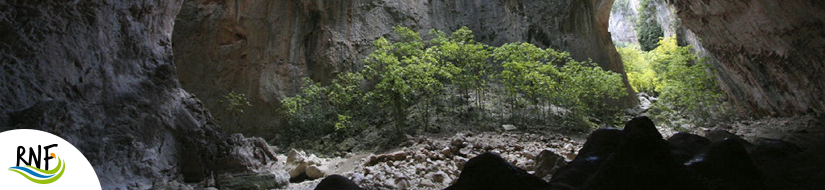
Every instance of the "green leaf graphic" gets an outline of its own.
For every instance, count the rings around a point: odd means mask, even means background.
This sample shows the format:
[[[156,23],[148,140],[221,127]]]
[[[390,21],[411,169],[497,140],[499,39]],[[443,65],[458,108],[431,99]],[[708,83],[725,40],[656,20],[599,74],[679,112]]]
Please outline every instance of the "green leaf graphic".
[[[51,178],[45,179],[35,179],[29,176],[18,170],[16,170],[8,169],[11,171],[17,172],[29,180],[36,183],[41,184],[49,184],[54,182],[61,178],[65,170],[65,165],[62,164],[62,160],[58,158],[59,162],[58,166],[62,166],[60,169],[60,173],[59,173]],[[49,170],[48,171],[48,172],[52,172],[52,170],[56,170],[57,168],[56,166],[55,169]],[[46,170],[41,170],[37,169],[40,171],[44,171]]]
[[[29,165],[24,166],[34,170],[38,171],[42,173],[49,174],[54,174],[58,172],[61,167],[62,163],[62,160],[58,158],[58,162],[59,161],[57,166],[50,170],[44,170],[34,167],[30,165]]]

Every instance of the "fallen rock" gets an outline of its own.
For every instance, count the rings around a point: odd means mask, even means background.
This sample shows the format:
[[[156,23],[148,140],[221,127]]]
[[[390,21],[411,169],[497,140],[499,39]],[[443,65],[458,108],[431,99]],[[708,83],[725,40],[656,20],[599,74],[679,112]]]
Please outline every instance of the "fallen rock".
[[[461,148],[456,155],[462,156],[463,157],[467,157],[472,151],[475,147],[474,146],[470,144],[471,145],[467,145],[467,147]]]
[[[513,125],[509,124],[504,124],[506,125],[502,125],[503,130],[506,131],[510,131],[517,130],[517,127]]]
[[[535,160],[535,173],[534,175],[538,177],[543,179],[547,177],[552,176],[551,174],[555,173],[558,169],[566,165],[565,158],[560,155],[556,154],[552,151],[548,150],[543,150]]]
[[[294,149],[292,149],[288,154],[286,164],[290,178],[295,178],[304,173],[305,173],[306,169],[308,165],[305,153]]]
[[[754,150],[748,152],[754,163],[763,173],[766,179],[766,189],[817,189],[817,187],[825,187],[825,171],[825,160],[820,159],[813,151],[807,150],[792,143],[780,140],[760,138],[753,143],[757,146]]]
[[[357,184],[343,176],[339,175],[331,175],[321,180],[321,181],[315,188],[314,190],[362,190],[362,188],[357,185]]]
[[[423,150],[420,150],[413,155],[413,159],[417,162],[422,162],[426,161],[426,160],[428,156],[422,152],[427,151],[422,149]]]
[[[448,147],[446,147],[440,151],[442,152],[441,153],[445,155],[445,157],[452,157],[453,153],[452,154],[452,149]]]
[[[382,162],[393,161],[398,161],[405,160],[407,156],[406,152],[400,151],[399,152],[391,153],[392,154],[374,155],[370,156],[368,160],[365,164],[365,166],[372,166]],[[425,152],[426,155],[429,152]]]
[[[429,173],[424,176],[426,179],[430,179],[433,183],[438,184],[444,185],[445,184],[449,184],[453,181],[452,180],[449,175],[444,172],[439,170],[439,171],[433,173]]]
[[[518,167],[528,171],[534,171],[535,169],[535,163],[532,159],[522,160],[524,159],[519,159],[515,161],[514,160],[514,165],[518,166]]]
[[[744,147],[737,139],[729,138],[722,141],[716,142],[709,145],[688,162],[684,164],[688,169],[696,174],[705,178],[705,182],[711,189],[758,189],[763,186],[764,178],[761,173],[754,164]]]
[[[426,178],[424,180],[423,178],[419,184],[419,187],[426,188],[432,188],[436,187],[435,183],[430,179]]]
[[[323,177],[327,175],[328,170],[327,166],[319,166],[313,165],[307,167],[305,172],[308,178],[308,179],[312,180],[313,179],[318,179]]]
[[[710,140],[701,136],[687,133],[680,132],[671,137],[667,140],[668,146],[673,157],[675,163],[680,164],[680,165],[686,162],[705,147],[710,144],[712,144]]]
[[[397,177],[399,178],[395,178],[394,185],[393,185],[389,187],[394,187],[398,189],[407,189],[411,187],[411,185],[409,181],[406,177]]]
[[[234,134],[230,136],[231,141],[239,142],[233,148],[232,146],[231,155],[237,155],[237,156],[224,159],[223,164],[227,172],[234,173],[249,171],[256,172],[261,168],[272,162],[278,161],[278,159],[274,152],[265,141],[265,140],[259,137],[253,137],[247,138],[240,134]]]
[[[575,158],[565,166],[560,168],[552,175],[553,177],[549,182],[554,185],[559,184],[577,188],[584,184],[586,180],[590,178],[596,171],[604,160],[615,151],[621,140],[621,131],[614,128],[603,128],[595,131],[590,134],[583,146],[579,151],[579,155],[570,155]]]
[[[646,116],[634,118],[627,122],[622,132],[622,137],[620,142],[614,153],[604,160],[604,161],[596,172],[581,189],[585,190],[632,189],[700,189],[695,187],[688,181],[688,176],[683,171],[678,164],[674,163],[666,142],[656,128],[654,123]]]
[[[468,160],[467,158],[460,157],[456,157],[455,159],[454,157],[455,164],[458,169],[459,170],[463,170]]]
[[[286,164],[294,164],[305,161],[306,157],[305,153],[301,151],[297,151],[296,149],[291,149],[291,150],[288,154],[286,162],[288,163]]]
[[[455,184],[445,189],[447,190],[492,189],[520,189],[524,190],[535,189],[545,189],[549,188],[549,184],[541,179],[532,175],[521,169],[509,163],[499,155],[495,153],[487,152],[470,159],[465,166]]]
[[[308,180],[309,178],[306,173],[307,172],[302,172],[295,176],[290,177],[289,182],[292,183],[299,183]]]
[[[359,184],[370,181],[365,176],[359,173],[350,173],[350,178],[354,183]],[[330,176],[333,176],[338,174],[334,174]],[[328,177],[330,177],[329,175]]]
[[[536,157],[536,155],[526,150],[525,150],[521,152],[522,156],[527,159],[535,159]]]
[[[277,170],[272,172],[262,173],[253,173],[231,174],[225,174],[219,175],[217,182],[218,187],[221,189],[233,190],[234,189],[244,190],[257,189],[269,189],[282,188],[289,184],[289,175],[285,171]]]
[[[466,143],[466,139],[463,137],[456,137],[458,138],[454,138],[451,142],[450,145],[454,147],[463,148],[464,146],[462,145]]]
[[[714,142],[722,141],[729,138],[734,139],[741,139],[741,137],[737,136],[737,135],[727,131],[725,130],[715,129],[710,131],[705,134],[705,137],[711,141]]]
[[[302,174],[305,174],[306,170],[308,166],[306,162],[299,162],[301,163],[297,163],[297,165],[291,165],[290,164],[288,173],[292,179]]]

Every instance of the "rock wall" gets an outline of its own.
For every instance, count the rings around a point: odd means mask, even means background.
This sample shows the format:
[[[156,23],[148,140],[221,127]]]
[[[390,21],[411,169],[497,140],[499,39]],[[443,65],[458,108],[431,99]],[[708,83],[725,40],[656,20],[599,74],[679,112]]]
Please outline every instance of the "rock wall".
[[[720,71],[718,60],[704,46],[701,39],[692,31],[684,26],[677,14],[674,6],[665,0],[647,0],[652,4],[655,18],[662,29],[664,37],[671,37],[676,36],[678,45],[683,46],[691,46],[691,51],[708,64],[712,66],[713,70]],[[640,0],[625,0],[627,3],[614,4],[614,9],[611,14],[609,30],[614,41],[621,44],[639,44],[635,35],[635,24],[641,2]],[[715,73],[717,81],[725,81],[727,74],[723,73]],[[617,5],[630,6],[625,8],[615,7]]]
[[[574,58],[584,60],[590,58],[607,69],[623,73],[624,69],[607,31],[608,17],[613,0],[567,1],[463,0],[430,0],[400,1],[386,0],[302,1],[270,0],[186,0],[177,19],[173,37],[173,47],[180,80],[184,87],[198,96],[223,123],[235,122],[258,131],[257,135],[270,136],[265,132],[277,130],[278,123],[277,110],[280,100],[298,91],[302,77],[309,76],[318,81],[328,81],[335,73],[360,68],[363,59],[371,49],[371,42],[379,37],[388,35],[396,25],[406,26],[424,33],[431,29],[451,31],[465,25],[475,32],[476,39],[494,46],[509,42],[524,41],[547,47],[570,51]],[[232,91],[246,94],[253,106],[244,111],[247,115],[238,120],[223,111],[222,96]],[[635,99],[629,97],[622,101],[629,105],[635,103]]]
[[[638,0],[616,0],[611,10],[611,14],[610,14],[608,31],[610,32],[612,41],[620,46],[625,45],[638,44],[638,40],[636,34],[635,26],[637,18],[640,1]]]
[[[668,37],[677,36],[678,44],[682,46],[691,45],[693,51],[703,57],[709,58],[714,61],[712,56],[702,46],[701,41],[691,30],[686,28],[682,25],[681,21],[677,15],[675,8],[664,0],[648,0],[652,7],[653,15],[659,25],[662,28],[664,37]],[[636,34],[635,25],[638,17],[641,0],[623,0],[614,4],[610,18],[610,25],[608,30],[611,34],[612,41],[620,43],[616,45],[624,45],[633,44],[638,45],[638,41]]]
[[[683,24],[700,38],[703,45],[719,62],[715,66],[718,70],[717,75],[721,80],[722,88],[729,96],[740,113],[752,116],[783,116],[813,113],[820,114],[825,110],[825,94],[823,90],[825,82],[822,77],[825,72],[824,62],[825,55],[825,2],[809,0],[779,1],[760,0],[746,1],[706,1],[668,0],[675,8]]]
[[[231,138],[217,127],[203,104],[181,88],[175,76],[176,69],[173,60],[171,36],[174,20],[183,1],[135,1],[88,0],[84,1],[0,1],[0,87],[0,131],[22,128],[43,130],[64,138],[78,148],[92,164],[104,189],[183,189],[182,182],[200,182],[219,172],[245,172],[252,171],[274,159],[259,152],[271,151],[261,139]]]

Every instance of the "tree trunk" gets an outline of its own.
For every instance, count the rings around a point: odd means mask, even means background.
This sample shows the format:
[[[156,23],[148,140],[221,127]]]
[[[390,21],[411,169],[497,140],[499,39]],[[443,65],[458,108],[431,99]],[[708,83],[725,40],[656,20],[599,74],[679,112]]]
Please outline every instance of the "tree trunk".
[[[401,99],[400,94],[396,93],[393,93],[393,98],[392,98],[394,113],[394,118],[396,122],[396,128],[399,135],[403,135],[405,133],[401,130],[405,127],[405,116],[403,112],[402,102]]]

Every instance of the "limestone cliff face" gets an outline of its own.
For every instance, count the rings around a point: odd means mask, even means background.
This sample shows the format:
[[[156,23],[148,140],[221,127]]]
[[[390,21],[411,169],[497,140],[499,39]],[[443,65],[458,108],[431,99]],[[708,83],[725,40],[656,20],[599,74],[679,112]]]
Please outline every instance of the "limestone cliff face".
[[[639,0],[622,0],[620,1],[615,1],[610,14],[608,31],[610,32],[612,41],[618,45],[627,45],[634,44],[638,45],[638,40],[636,35],[635,26],[638,14],[638,10],[640,2]]]
[[[197,182],[205,179],[214,172],[233,171],[250,171],[274,158],[234,154],[240,151],[238,145],[261,140],[230,137],[217,128],[203,104],[181,88],[175,76],[171,37],[174,19],[183,1],[119,1],[86,0],[80,1],[0,1],[0,76],[0,131],[21,128],[39,129],[60,136],[78,148],[91,161],[104,189],[135,189],[164,188],[179,189],[183,181]],[[270,151],[253,147],[245,152]]]
[[[663,30],[664,37],[672,37],[676,36],[678,45],[683,46],[691,46],[691,50],[707,63],[717,70],[719,66],[718,61],[704,46],[700,38],[692,31],[684,26],[677,14],[674,6],[664,0],[647,0],[653,7],[652,11],[654,18]],[[635,28],[636,21],[641,2],[638,0],[625,0],[616,5],[615,3],[611,13],[609,31],[614,42],[619,43],[616,45],[633,44],[638,45]],[[717,80],[722,81],[727,79],[723,78],[728,74],[721,73],[717,73]]]
[[[406,26],[424,33],[431,29],[451,31],[467,25],[475,33],[477,40],[493,45],[499,45],[509,42],[524,41],[548,47],[569,51],[576,58],[581,60],[592,59],[606,69],[623,73],[623,67],[607,32],[608,18],[613,0],[576,1],[572,0],[553,1],[533,0],[522,1],[508,0],[417,0],[413,1],[373,0],[318,1],[254,0],[243,1],[229,0],[190,0],[185,2],[176,22],[173,38],[173,45],[179,77],[183,86],[194,93],[212,110],[216,117],[228,123],[231,118],[223,111],[222,96],[231,91],[247,94],[253,106],[245,111],[246,115],[241,119],[240,124],[250,127],[276,129],[278,100],[297,92],[302,77],[308,76],[318,81],[328,81],[335,73],[359,68],[363,59],[371,49],[371,42],[379,37],[388,35],[395,25]],[[634,103],[632,99],[627,99],[628,104]]]
[[[706,49],[719,61],[715,67],[719,68],[718,76],[721,80],[723,90],[727,92],[740,112],[757,116],[776,115],[780,116],[810,113],[823,113],[825,109],[825,81],[822,76],[825,72],[825,19],[825,2],[812,0],[782,1],[757,0],[751,1],[708,1],[668,0],[676,9],[679,17],[684,25],[698,36]]]

